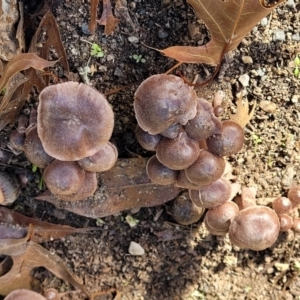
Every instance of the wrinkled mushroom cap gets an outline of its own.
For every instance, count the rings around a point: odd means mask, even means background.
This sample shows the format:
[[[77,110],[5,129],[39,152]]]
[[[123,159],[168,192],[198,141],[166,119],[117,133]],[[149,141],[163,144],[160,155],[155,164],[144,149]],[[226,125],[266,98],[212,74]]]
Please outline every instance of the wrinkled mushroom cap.
[[[103,143],[105,143],[110,139],[114,124],[114,117],[112,109],[105,97],[95,89],[84,84],[75,82],[68,82],[47,87],[39,94],[38,119],[38,134],[41,140],[45,150],[50,156],[63,161],[73,161],[81,159],[85,157],[94,155],[99,149]]]
[[[174,75],[158,74],[147,78],[138,88],[135,94],[134,108],[137,121],[140,127],[145,131],[153,135],[158,134],[164,131],[169,127],[177,123],[183,125],[196,116],[196,94],[193,88],[184,83],[182,79]]]

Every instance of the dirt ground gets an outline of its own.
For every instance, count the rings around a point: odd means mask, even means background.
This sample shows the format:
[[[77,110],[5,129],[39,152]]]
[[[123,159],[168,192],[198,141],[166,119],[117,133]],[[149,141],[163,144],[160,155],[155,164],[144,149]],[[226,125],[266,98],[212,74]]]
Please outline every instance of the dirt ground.
[[[295,267],[300,261],[300,241],[292,232],[281,233],[277,242],[272,248],[259,252],[238,249],[230,244],[228,237],[210,236],[201,220],[190,226],[179,226],[168,213],[168,204],[151,208],[142,208],[138,211],[127,211],[98,220],[83,217],[56,208],[48,203],[32,199],[39,193],[37,185],[39,178],[29,171],[29,183],[12,208],[26,215],[59,224],[65,224],[77,227],[98,226],[102,228],[99,232],[72,236],[44,244],[46,248],[62,257],[69,268],[87,287],[90,292],[115,288],[121,292],[123,300],[141,300],[256,299],[300,299],[300,270]],[[268,204],[270,198],[287,194],[287,189],[293,182],[300,185],[300,131],[299,127],[300,113],[300,79],[293,75],[292,63],[300,49],[300,0],[291,0],[280,6],[258,24],[231,55],[228,64],[224,64],[219,75],[213,82],[203,88],[196,88],[196,93],[210,101],[216,91],[223,90],[226,96],[223,105],[226,111],[225,118],[236,109],[236,95],[243,89],[241,75],[245,75],[244,89],[251,107],[257,103],[254,117],[245,130],[245,144],[241,152],[229,159],[239,182],[247,186],[257,185],[259,204]],[[200,45],[209,41],[209,35],[203,23],[194,13],[191,7],[184,0],[127,0],[132,23],[122,18],[113,36],[104,36],[104,26],[98,26],[94,35],[86,35],[83,30],[89,19],[89,0],[60,0],[54,10],[71,71],[82,81],[79,75],[81,68],[94,65],[97,71],[87,76],[91,85],[104,93],[126,85],[130,86],[107,97],[115,112],[115,127],[111,141],[117,146],[120,158],[130,158],[136,155],[150,158],[151,154],[142,149],[137,142],[134,134],[136,123],[133,108],[133,94],[139,83],[151,75],[165,72],[176,63],[149,47],[162,49],[172,45]],[[198,74],[200,83],[212,74],[213,68],[202,65],[182,64],[179,69],[191,82]],[[71,286],[55,277],[46,270],[36,270],[36,277],[43,282],[44,289],[53,287],[62,292],[72,290]],[[144,256],[131,256],[127,250],[131,240],[139,243],[145,250]],[[98,43],[104,50],[104,58],[90,58],[90,44],[85,41]],[[30,164],[23,155],[13,157],[12,164],[30,169]],[[124,218],[129,214],[140,221],[137,226],[130,228]],[[31,14],[35,9],[38,1],[26,1],[25,10]],[[10,129],[6,128],[1,139],[1,147],[5,148]],[[83,294],[66,294],[62,299],[85,299]],[[34,108],[37,104],[37,97],[33,96],[27,106]],[[141,55],[145,62],[136,62],[133,55]],[[114,299],[108,296],[97,299]],[[99,17],[102,9],[99,4]]]

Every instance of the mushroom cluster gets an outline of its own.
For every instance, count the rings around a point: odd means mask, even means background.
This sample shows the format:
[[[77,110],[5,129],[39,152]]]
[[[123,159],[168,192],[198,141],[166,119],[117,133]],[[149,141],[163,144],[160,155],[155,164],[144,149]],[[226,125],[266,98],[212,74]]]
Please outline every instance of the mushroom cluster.
[[[44,169],[43,176],[45,183],[50,191],[60,199],[68,201],[82,200],[93,194],[97,187],[96,172],[102,172],[110,169],[115,164],[118,154],[116,147],[109,142],[114,126],[114,115],[111,107],[104,95],[87,85],[75,82],[67,82],[46,87],[39,95],[39,103],[36,116],[31,116],[28,128],[23,133],[18,130],[11,135],[9,147],[14,148],[20,144],[19,150],[23,150],[28,160],[38,167]]]
[[[149,160],[146,167],[148,176],[154,183],[163,185],[174,184],[181,188],[188,189],[190,198],[194,204],[202,208],[214,208],[229,200],[231,193],[231,187],[230,182],[222,177],[225,169],[225,161],[224,156],[230,156],[242,149],[244,138],[244,132],[240,125],[230,120],[222,122],[215,116],[213,106],[203,98],[198,98],[194,90],[180,78],[172,75],[160,74],[151,76],[140,85],[135,93],[134,106],[135,113],[138,124],[136,130],[136,137],[141,146],[147,150],[156,152]]]

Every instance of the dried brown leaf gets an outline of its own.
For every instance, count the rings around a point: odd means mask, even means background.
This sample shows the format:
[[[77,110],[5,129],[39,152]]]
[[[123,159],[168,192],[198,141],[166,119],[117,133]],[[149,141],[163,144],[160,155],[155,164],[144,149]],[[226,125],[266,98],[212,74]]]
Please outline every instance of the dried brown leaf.
[[[0,277],[0,295],[6,295],[12,291],[20,288],[31,289],[31,279],[32,281],[31,273],[33,268],[40,267],[44,267],[58,277],[70,283],[75,287],[85,292],[85,287],[75,279],[71,273],[69,272],[61,258],[55,254],[51,254],[50,252],[39,245],[29,240],[30,236],[30,230],[27,236],[21,239],[0,239],[0,254],[11,257],[13,261],[12,268],[6,273]]]
[[[31,67],[41,71],[45,68],[48,67],[52,66],[57,62],[55,61],[48,61],[41,58],[36,55],[37,54],[31,53],[25,53],[14,56],[9,62],[8,62],[3,71],[3,75],[0,79],[0,90],[2,90],[7,84],[9,79],[14,75],[19,72],[27,69]]]
[[[89,30],[91,34],[94,34],[96,27],[97,14],[97,10],[99,2],[99,0],[91,0],[90,3],[90,15]]]
[[[14,229],[20,232],[21,229],[25,229],[27,233],[29,225],[32,225],[31,241],[38,243],[46,242],[55,239],[61,238],[71,234],[80,233],[84,233],[96,230],[99,230],[99,228],[74,228],[69,226],[63,225],[59,225],[53,224],[24,216],[16,212],[10,210],[4,207],[0,207],[0,223],[6,224],[0,230],[0,240],[4,235],[7,238],[12,238],[15,234]]]
[[[53,204],[57,207],[65,209],[81,215],[93,218],[98,218],[115,214],[121,211],[141,207],[149,207],[163,204],[175,198],[182,190],[174,185],[165,186],[153,184],[146,173],[146,165],[147,159],[143,158],[133,158],[131,159],[119,159],[116,164],[112,169],[98,175],[98,188],[93,196],[84,200],[71,202],[59,200],[48,191],[43,194],[35,198],[37,199],[47,201]]]
[[[59,61],[68,74],[69,72],[69,67],[65,50],[61,40],[59,30],[57,25],[56,20],[51,11],[48,11],[43,17],[31,41],[30,46],[28,52],[39,53],[40,57],[47,60],[49,55],[50,49],[54,48],[59,58]],[[42,40],[42,47],[37,47],[37,42]]]
[[[249,112],[249,104],[247,99],[246,98],[243,102],[242,97],[241,95],[237,101],[237,110],[235,114],[230,114],[230,119],[235,122],[239,124],[242,128],[246,128],[245,127],[253,117],[254,116],[254,112],[256,107],[256,102],[254,105],[250,113]]]
[[[204,63],[214,65],[218,65],[225,53],[236,48],[240,42],[262,18],[269,14],[274,8],[286,0],[279,0],[274,4],[266,6],[264,0],[229,0],[225,1],[215,0],[188,0],[188,3],[193,6],[195,11],[205,23],[211,34],[211,40],[206,44],[198,47],[186,46],[174,46],[160,51],[167,56],[175,59],[180,62],[193,63]]]
[[[110,0],[103,0],[103,9],[101,17],[97,22],[101,25],[104,25],[105,27],[105,31],[103,32],[107,35],[111,35],[115,29],[115,28],[119,22],[119,20],[114,17],[112,12],[112,8]]]

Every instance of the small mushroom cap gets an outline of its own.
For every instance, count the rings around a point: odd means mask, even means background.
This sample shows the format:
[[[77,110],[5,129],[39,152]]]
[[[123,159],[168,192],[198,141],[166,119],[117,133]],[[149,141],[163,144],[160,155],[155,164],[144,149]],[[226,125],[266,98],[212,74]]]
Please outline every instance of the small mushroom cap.
[[[208,231],[210,227],[211,228],[217,231],[228,231],[229,229],[230,223],[233,218],[238,214],[239,210],[238,206],[233,202],[231,200],[220,205],[213,209],[209,209],[205,217],[206,224],[209,226]]]
[[[84,181],[85,175],[85,171],[79,166],[77,162],[70,162],[64,161],[54,160],[51,164],[46,167],[43,174],[45,183],[50,191],[54,194],[68,195],[76,193],[82,185]]]
[[[202,190],[207,188],[209,186],[197,185],[189,181],[188,178],[187,178],[184,170],[181,170],[179,173],[176,184],[175,185],[182,188],[192,190]]]
[[[220,120],[214,115],[212,105],[203,98],[197,98],[197,112],[196,117],[188,121],[188,123],[184,126],[187,133],[189,137],[199,141],[200,140],[204,140],[214,134],[221,134],[222,124]]]
[[[166,166],[171,169],[176,170],[180,170],[184,169],[188,167],[195,162],[198,157],[200,150],[198,142],[194,140],[189,138],[185,132],[180,132],[178,136],[174,139],[164,138],[158,143],[156,155],[159,161]]]
[[[229,230],[229,237],[232,243],[237,246],[241,248],[248,248],[253,250],[260,251],[272,246],[277,239],[279,232],[280,228],[280,224],[279,219],[275,211],[270,208],[265,206],[261,206],[257,205],[243,209],[237,216],[233,218]]]
[[[114,123],[114,117],[112,109],[105,97],[95,89],[84,84],[75,82],[65,82],[67,83],[58,84],[46,87],[39,95],[38,118],[38,134],[47,153],[51,156],[62,161],[74,161],[79,160],[85,157],[94,155],[100,148],[102,144],[108,142],[112,134]]]
[[[183,225],[188,225],[197,222],[201,217],[203,215],[204,209],[197,206],[191,201],[189,197],[188,192],[184,192],[172,202],[171,206],[170,213],[176,222]]]
[[[24,145],[24,152],[27,158],[30,162],[38,167],[43,169],[47,167],[54,159],[54,158],[47,154],[45,151],[37,132],[37,128],[35,127],[34,127],[27,133]]]
[[[158,74],[147,78],[138,88],[135,94],[134,108],[137,121],[139,125],[143,130],[152,134],[158,134],[162,132],[172,125],[177,123],[184,125],[191,119],[195,117],[196,113],[196,94],[192,87],[184,83],[182,79],[174,75]]]
[[[148,161],[146,166],[146,170],[147,174],[151,180],[153,182],[157,184],[164,185],[168,185],[176,182],[178,175],[179,171],[176,171],[169,168],[164,165],[158,161],[156,155],[153,155]]]
[[[108,142],[104,144],[103,144],[96,154],[93,155],[82,159],[78,161],[78,164],[85,170],[91,172],[103,172],[108,170],[112,168],[116,162],[117,161],[118,153],[117,149],[112,143]]]
[[[18,289],[9,293],[4,299],[5,300],[47,300],[46,298],[39,294],[33,291],[28,290],[24,289]]]
[[[223,127],[222,128],[222,133],[213,135],[209,137],[206,141],[207,146],[210,151],[215,154],[221,156],[229,156],[235,154],[241,150],[243,146],[244,140],[244,132],[241,126],[235,122],[231,121],[232,120],[227,120],[222,123]]]
[[[288,193],[288,197],[290,201],[294,204],[300,205],[300,186],[295,186],[291,188]]]
[[[292,202],[286,197],[280,197],[282,196],[278,197],[272,202],[272,206],[276,213],[279,215],[287,213],[292,210]]]
[[[136,135],[136,137],[140,145],[145,149],[149,151],[156,151],[156,148],[159,142],[163,137],[162,136],[158,134],[154,135],[152,135],[145,131],[138,125],[137,125],[135,133]]]
[[[20,193],[20,186],[17,181],[13,176],[9,174],[4,172],[0,172],[0,205],[9,205],[15,201],[18,197]]]
[[[284,232],[289,230],[293,227],[294,223],[293,218],[290,216],[286,214],[283,214],[279,216],[280,224],[280,231]]]
[[[224,158],[216,155],[205,149],[201,149],[198,157],[185,171],[187,178],[193,183],[197,185],[208,185],[215,181],[221,177],[225,169],[225,162]]]
[[[92,172],[85,172],[84,182],[83,183],[77,192],[74,193],[69,195],[60,195],[56,194],[57,198],[66,201],[78,201],[83,200],[91,196],[95,193],[98,184],[97,179],[96,173]]]

